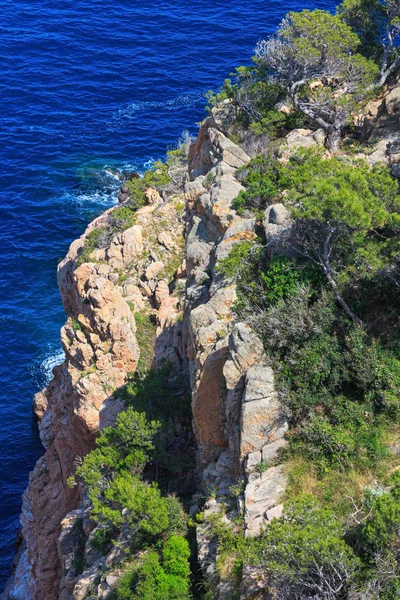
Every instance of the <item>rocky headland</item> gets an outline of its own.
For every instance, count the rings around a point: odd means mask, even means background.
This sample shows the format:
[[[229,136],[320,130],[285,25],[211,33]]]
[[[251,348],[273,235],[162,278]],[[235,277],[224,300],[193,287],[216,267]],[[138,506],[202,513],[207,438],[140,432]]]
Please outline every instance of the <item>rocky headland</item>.
[[[275,374],[258,333],[246,322],[241,322],[232,309],[237,298],[236,283],[217,268],[237,244],[255,240],[262,226],[265,240],[273,246],[283,230],[291,229],[290,215],[281,202],[266,208],[263,224],[252,215],[239,216],[231,204],[244,189],[236,174],[261,150],[253,135],[243,136],[238,144],[230,139],[232,104],[227,100],[202,123],[197,139],[188,148],[184,187],[161,195],[153,187],[146,191],[147,203],[136,211],[133,225],[112,237],[102,248],[93,250],[83,263],[80,258],[92,232],[106,227],[115,210],[129,203],[129,190],[122,188],[120,206],[111,208],[91,223],[84,234],[73,243],[58,269],[58,281],[67,320],[60,334],[66,361],[55,369],[51,384],[34,398],[34,407],[45,452],[32,472],[23,499],[21,518],[22,541],[15,561],[13,574],[2,600],[78,600],[109,597],[121,574],[125,557],[118,543],[104,555],[90,545],[97,525],[90,515],[89,501],[82,486],[69,487],[68,481],[94,444],[99,431],[114,423],[125,403],[112,394],[125,385],[150,347],[145,348],[136,322],[138,313],[150,316],[155,328],[149,359],[153,367],[168,361],[188,377],[191,399],[192,431],[195,441],[191,516],[200,510],[200,497],[211,488],[213,492],[202,506],[202,519],[196,530],[198,559],[204,578],[214,582],[214,596],[221,600],[235,597],[229,567],[224,574],[216,570],[218,551],[211,524],[217,513],[229,528],[237,527],[237,517],[242,515],[245,537],[257,537],[263,524],[281,516],[288,477],[285,464],[280,458],[287,443],[288,424],[276,389]],[[373,152],[357,155],[371,164],[384,161],[398,175],[398,113],[400,109],[400,88],[395,87],[389,94],[369,104],[360,118],[370,140],[376,141]],[[322,148],[325,137],[323,130],[295,129],[282,140],[277,151],[282,163],[301,147]],[[243,569],[241,599],[257,598],[267,584],[261,573]],[[240,484],[235,506],[226,509],[231,488]],[[85,560],[78,569],[77,554]]]

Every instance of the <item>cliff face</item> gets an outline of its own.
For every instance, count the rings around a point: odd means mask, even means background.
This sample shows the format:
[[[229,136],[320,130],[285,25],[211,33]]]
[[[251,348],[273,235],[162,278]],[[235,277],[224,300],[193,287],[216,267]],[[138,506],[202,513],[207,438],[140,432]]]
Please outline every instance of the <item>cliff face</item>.
[[[285,472],[279,467],[272,467],[261,475],[254,470],[264,455],[270,462],[276,459],[277,450],[285,443],[283,439],[287,426],[282,416],[274,385],[274,374],[267,364],[262,342],[245,323],[238,323],[233,318],[232,306],[236,299],[235,287],[218,272],[218,262],[227,257],[235,244],[255,238],[255,219],[241,219],[231,207],[232,202],[243,188],[235,176],[237,169],[249,162],[250,158],[243,149],[231,142],[223,132],[224,115],[223,111],[204,121],[197,142],[192,146],[189,158],[189,171],[191,180],[187,185],[188,216],[186,245],[187,279],[186,301],[187,305],[188,341],[187,355],[189,360],[192,386],[192,404],[194,428],[199,447],[199,464],[203,469],[203,484],[216,490],[217,498],[229,494],[229,487],[244,478],[245,485],[244,500],[246,535],[257,534],[265,514],[278,503],[286,482]]]
[[[238,514],[244,516],[246,537],[259,534],[261,524],[280,515],[287,477],[278,459],[287,429],[275,389],[274,374],[266,358],[262,342],[247,324],[237,321],[232,308],[237,297],[235,286],[218,271],[218,263],[228,256],[235,244],[256,238],[254,218],[240,218],[232,208],[232,202],[243,189],[235,174],[260,148],[236,145],[226,136],[230,117],[229,104],[225,104],[203,123],[188,156],[188,174],[184,194],[172,194],[164,201],[153,188],[146,193],[149,204],[136,211],[134,225],[112,237],[105,246],[91,253],[88,261],[76,266],[92,232],[107,226],[114,209],[110,209],[90,225],[84,235],[72,244],[58,271],[58,282],[68,320],[60,333],[66,361],[54,370],[54,377],[48,387],[36,396],[34,405],[40,421],[40,434],[46,451],[32,473],[24,496],[21,520],[23,539],[14,576],[3,596],[4,600],[82,600],[89,595],[105,599],[118,578],[122,556],[116,548],[103,557],[91,549],[90,541],[96,524],[91,521],[84,492],[78,487],[70,488],[66,482],[93,446],[97,431],[113,423],[123,406],[111,394],[127,382],[128,374],[135,372],[143,349],[135,320],[135,313],[152,314],[157,326],[152,359],[155,366],[166,360],[189,374],[192,399],[193,430],[197,444],[197,470],[202,490],[213,489],[213,497],[204,506],[204,523],[197,528],[198,556],[205,577],[214,578],[216,553],[207,518],[218,513],[224,514],[224,502],[232,486],[241,486],[237,509],[223,517],[229,526]],[[322,145],[322,133],[296,129],[288,135],[280,150],[283,162],[298,147]],[[274,243],[274,236],[287,226],[287,213],[281,204],[267,209],[264,225],[267,241]],[[243,599],[257,592],[257,574],[244,572]],[[231,598],[230,582],[221,580],[217,586],[219,598]],[[84,569],[76,567],[77,550],[84,559]],[[368,157],[371,163],[383,159],[382,151]],[[256,467],[263,461],[266,470]]]
[[[135,371],[140,354],[136,333],[134,311],[152,311],[156,313],[159,337],[157,352],[164,357],[176,359],[180,337],[170,328],[170,322],[175,318],[179,297],[171,298],[162,272],[173,262],[180,263],[183,225],[174,201],[164,205],[157,194],[156,203],[137,211],[135,225],[124,232],[115,236],[107,247],[94,253],[92,262],[87,262],[76,268],[77,258],[92,230],[105,226],[111,210],[96,219],[81,238],[72,244],[58,271],[58,281],[68,321],[61,331],[61,340],[65,355],[65,362],[54,370],[54,376],[49,386],[35,397],[34,407],[41,421],[39,427],[45,451],[30,476],[28,487],[23,497],[21,520],[23,543],[14,577],[4,594],[4,598],[47,600],[69,597],[77,578],[68,572],[68,562],[63,555],[65,548],[60,542],[61,528],[66,526],[65,516],[82,504],[80,489],[67,486],[67,480],[85,455],[93,448],[95,436],[99,429],[113,423],[122,405],[111,399],[112,392],[126,383],[128,374]]]
[[[90,255],[90,261],[77,266],[79,258],[91,232],[106,225],[113,209],[109,210],[91,224],[83,236],[72,244],[58,271],[58,282],[68,320],[60,333],[66,361],[54,370],[54,377],[48,387],[36,396],[34,406],[40,420],[40,435],[46,450],[30,476],[29,485],[24,495],[21,519],[23,542],[15,574],[3,597],[24,600],[83,599],[90,590],[103,598],[111,588],[115,570],[122,558],[116,551],[103,558],[91,550],[89,541],[94,525],[90,520],[81,490],[67,486],[67,480],[93,446],[98,429],[114,423],[122,404],[112,398],[113,391],[125,384],[129,373],[135,372],[140,354],[134,312],[153,312],[157,322],[153,364],[166,359],[189,371],[192,396],[193,427],[198,447],[198,469],[203,487],[216,489],[216,500],[208,502],[205,509],[206,525],[198,531],[199,559],[205,573],[213,569],[212,541],[207,536],[207,515],[219,510],[230,486],[244,481],[244,494],[240,499],[240,510],[244,510],[247,536],[257,534],[262,521],[278,503],[287,479],[282,467],[272,467],[260,475],[255,467],[262,460],[275,460],[287,427],[281,416],[274,386],[274,374],[267,364],[261,341],[246,324],[234,322],[232,308],[236,298],[235,286],[218,273],[217,262],[228,256],[235,243],[255,238],[255,219],[241,219],[230,206],[242,187],[234,173],[251,159],[247,153],[228,139],[224,132],[225,108],[206,120],[189,152],[186,195],[169,197],[167,203],[153,190],[146,195],[153,203],[140,209],[135,216],[135,225],[113,237],[111,243]],[[75,567],[77,546],[84,552],[86,569],[80,574]],[[83,538],[77,539],[77,521],[83,522]],[[93,588],[100,571],[109,573]],[[184,297],[176,291],[186,286]]]

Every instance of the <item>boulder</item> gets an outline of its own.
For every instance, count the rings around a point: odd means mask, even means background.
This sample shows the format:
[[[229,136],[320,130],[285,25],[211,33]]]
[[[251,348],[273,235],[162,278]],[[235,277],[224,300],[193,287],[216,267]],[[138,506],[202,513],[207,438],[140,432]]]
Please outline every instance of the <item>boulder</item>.
[[[148,281],[152,279],[155,279],[161,272],[164,268],[164,263],[161,261],[157,261],[152,263],[146,268],[145,275],[145,277]]]
[[[265,215],[263,223],[267,242],[273,247],[278,247],[281,242],[282,245],[282,239],[289,230],[292,225],[292,220],[288,210],[281,202],[268,207],[265,211]]]
[[[389,115],[397,114],[400,110],[400,86],[393,89],[386,97],[386,110]]]
[[[154,188],[151,187],[146,190],[145,195],[147,201],[150,205],[163,203],[163,200],[158,191]]]
[[[172,250],[176,246],[175,244],[169,235],[165,232],[161,232],[158,237],[158,242],[162,245],[168,250]]]

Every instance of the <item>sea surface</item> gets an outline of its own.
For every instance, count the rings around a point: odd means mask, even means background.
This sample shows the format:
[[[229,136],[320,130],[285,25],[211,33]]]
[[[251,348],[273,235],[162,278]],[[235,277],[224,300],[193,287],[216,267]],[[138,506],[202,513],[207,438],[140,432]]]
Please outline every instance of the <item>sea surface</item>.
[[[287,11],[308,8],[333,9],[337,1],[319,0],[244,0],[159,0],[151,2],[134,0],[2,0],[0,7],[0,361],[0,591],[9,575],[21,506],[21,495],[27,484],[29,473],[42,450],[31,408],[33,395],[49,381],[52,368],[63,360],[59,339],[59,330],[65,318],[56,283],[57,262],[66,252],[71,241],[80,235],[90,220],[115,202],[120,183],[115,173],[141,170],[175,146],[185,129],[195,135],[198,123],[204,116],[204,92],[216,89],[236,66],[249,63],[255,43],[273,31]]]

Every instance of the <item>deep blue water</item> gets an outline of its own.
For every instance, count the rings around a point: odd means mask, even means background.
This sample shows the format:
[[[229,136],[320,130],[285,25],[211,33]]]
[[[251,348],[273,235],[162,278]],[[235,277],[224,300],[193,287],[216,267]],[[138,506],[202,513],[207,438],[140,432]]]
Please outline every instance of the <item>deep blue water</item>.
[[[65,319],[56,283],[57,260],[64,255],[70,242],[80,234],[89,220],[116,200],[118,183],[106,169],[127,170],[142,169],[147,162],[163,156],[166,148],[175,145],[184,129],[195,134],[196,124],[204,115],[204,91],[217,88],[235,66],[248,63],[256,42],[272,31],[287,11],[305,8],[333,8],[337,2],[329,0],[251,0],[158,0],[153,2],[109,0],[1,0],[0,91],[0,411],[0,590],[7,578],[13,554],[22,494],[35,461],[42,451],[31,411],[32,395],[44,386],[54,365],[62,360],[58,332]]]

